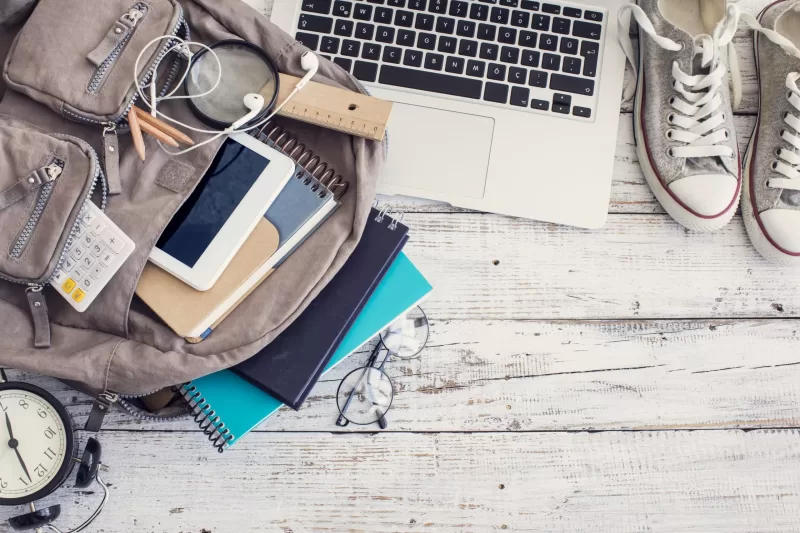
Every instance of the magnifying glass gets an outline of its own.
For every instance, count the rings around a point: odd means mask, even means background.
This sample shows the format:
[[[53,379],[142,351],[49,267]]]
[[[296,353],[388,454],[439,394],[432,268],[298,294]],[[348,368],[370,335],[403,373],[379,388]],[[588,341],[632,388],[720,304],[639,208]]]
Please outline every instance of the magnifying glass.
[[[250,111],[243,104],[244,95],[255,93],[264,96],[265,105],[261,112],[249,123],[254,124],[266,117],[276,102],[278,96],[279,82],[278,71],[274,63],[263,49],[249,42],[238,40],[224,40],[208,46],[216,53],[219,63],[207,48],[193,55],[184,84],[184,88],[191,108],[195,115],[207,125],[223,131]],[[215,90],[209,92],[214,86],[219,78],[220,82]]]

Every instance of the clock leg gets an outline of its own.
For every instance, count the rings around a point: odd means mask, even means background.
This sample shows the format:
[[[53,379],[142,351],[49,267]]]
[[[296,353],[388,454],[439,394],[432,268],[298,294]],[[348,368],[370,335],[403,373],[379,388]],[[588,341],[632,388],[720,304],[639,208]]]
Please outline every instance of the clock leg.
[[[19,516],[13,517],[8,520],[12,528],[16,531],[20,531],[35,530],[56,520],[61,515],[61,509],[60,505],[55,505],[37,510],[33,503],[29,503],[31,512]]]

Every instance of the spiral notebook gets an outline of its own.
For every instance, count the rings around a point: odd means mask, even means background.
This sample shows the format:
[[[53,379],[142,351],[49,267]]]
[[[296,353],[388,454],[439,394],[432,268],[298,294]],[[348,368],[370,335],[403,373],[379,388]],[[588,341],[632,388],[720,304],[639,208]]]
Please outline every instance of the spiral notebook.
[[[300,245],[335,211],[339,204],[338,200],[347,190],[340,177],[306,150],[302,162],[317,161],[307,169],[298,163],[294,175],[286,184],[255,229],[212,288],[207,291],[197,291],[165,271],[151,264],[146,265],[136,289],[136,294],[178,334],[195,343],[203,340]],[[258,136],[259,140],[290,155],[298,144],[296,138],[271,123],[265,133]],[[319,171],[325,170],[318,180],[312,175]]]
[[[224,370],[188,383],[181,388],[181,392],[188,403],[197,422],[214,447],[221,453],[275,413],[283,404],[279,401],[230,370]],[[431,285],[407,257],[401,251],[352,325],[325,368],[326,372],[357,350],[396,320],[421,302],[432,290]],[[331,424],[335,423],[335,416],[331,417]]]
[[[233,368],[234,371],[279,400],[296,410],[302,405],[332,355],[367,301],[407,240],[408,227],[386,215],[386,211],[372,208],[360,241],[340,271],[290,326],[261,351]]]

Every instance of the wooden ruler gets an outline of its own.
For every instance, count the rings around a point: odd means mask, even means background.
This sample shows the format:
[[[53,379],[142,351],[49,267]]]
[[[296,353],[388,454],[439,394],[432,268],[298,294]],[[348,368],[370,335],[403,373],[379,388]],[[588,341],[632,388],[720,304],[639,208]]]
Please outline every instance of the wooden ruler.
[[[279,115],[354,135],[379,141],[383,140],[393,103],[362,94],[311,81],[299,92],[279,111]],[[293,90],[300,78],[280,73],[280,87],[277,103],[282,102]],[[264,94],[266,99],[272,96]]]

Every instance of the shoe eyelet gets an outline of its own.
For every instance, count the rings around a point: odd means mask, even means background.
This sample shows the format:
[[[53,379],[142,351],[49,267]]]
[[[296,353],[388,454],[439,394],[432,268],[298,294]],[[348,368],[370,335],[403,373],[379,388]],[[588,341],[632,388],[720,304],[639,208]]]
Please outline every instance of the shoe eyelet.
[[[782,138],[786,132],[786,130],[785,129],[781,129],[779,133],[779,137],[781,137]]]
[[[728,120],[727,119],[727,115],[724,113],[721,114],[721,119],[724,121]]]
[[[783,114],[783,120],[786,120],[788,118],[790,113],[788,111]]]
[[[723,130],[725,136],[725,140],[728,140],[730,138],[730,134],[727,128]]]
[[[787,99],[790,99],[793,93],[791,92],[793,91],[787,91],[786,96]]]
[[[781,148],[777,148],[775,152],[775,154],[777,157],[781,157],[782,150]]]
[[[673,105],[675,101],[675,97],[673,96],[672,96],[668,99],[668,103],[671,105]]]
[[[686,47],[686,44],[683,42],[679,42],[681,43],[677,43],[680,45],[680,49],[677,51],[684,51]]]
[[[674,121],[675,115],[674,113],[669,113],[666,118],[666,122],[671,125],[674,125]]]
[[[671,129],[666,130],[665,133],[665,137],[669,140],[673,140],[673,132],[674,130],[670,128]]]
[[[675,157],[673,148],[668,148],[666,152],[667,156],[674,159]]]
[[[777,161],[773,161],[771,165],[772,170],[776,170],[777,168],[778,163]]]

